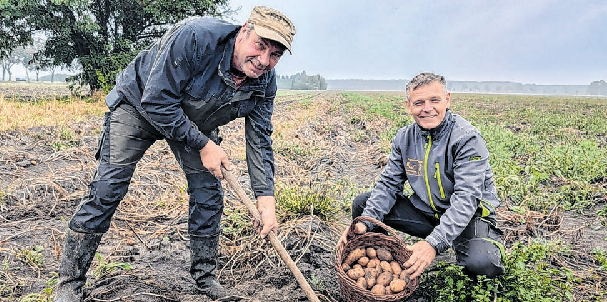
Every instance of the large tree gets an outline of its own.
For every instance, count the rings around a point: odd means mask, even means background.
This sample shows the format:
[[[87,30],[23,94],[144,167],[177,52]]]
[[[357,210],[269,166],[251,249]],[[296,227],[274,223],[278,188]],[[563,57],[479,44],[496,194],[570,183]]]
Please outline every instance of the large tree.
[[[116,73],[123,68],[137,53],[163,34],[169,26],[187,17],[195,15],[206,16],[225,16],[231,13],[227,0],[84,0],[0,0],[0,59],[9,55],[16,47],[32,44],[34,40],[32,36],[37,33],[44,33],[47,38],[45,48],[38,54],[38,58],[48,58],[43,62],[47,65],[70,67],[75,63],[81,66],[82,72],[73,78],[84,85],[89,85],[92,91],[111,88]]]

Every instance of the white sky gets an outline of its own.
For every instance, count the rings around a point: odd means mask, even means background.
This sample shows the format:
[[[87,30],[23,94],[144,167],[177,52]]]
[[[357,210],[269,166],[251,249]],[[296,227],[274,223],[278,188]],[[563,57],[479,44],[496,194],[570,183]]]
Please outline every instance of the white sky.
[[[542,84],[572,84],[589,85],[593,80],[607,79],[607,0],[518,0],[500,1],[478,0],[407,0],[259,0],[255,1],[231,0],[232,7],[241,7],[240,13],[232,18],[237,23],[244,23],[255,5],[265,5],[281,11],[293,21],[297,30],[292,47],[293,55],[285,55],[275,69],[282,75],[291,75],[305,70],[309,74],[319,74],[328,79],[409,79],[421,71],[430,71],[442,74],[449,80],[492,80]]]
[[[285,54],[275,69],[282,75],[291,75],[305,70],[308,74],[319,74],[328,79],[409,79],[421,71],[432,71],[446,76],[447,80],[512,81],[530,84],[572,84],[587,85],[596,80],[607,80],[607,0],[514,0],[502,1],[480,0],[304,0],[231,0],[232,7],[241,9],[230,21],[240,24],[244,23],[255,5],[264,5],[280,10],[292,20],[297,30],[292,47],[293,55]],[[14,68],[13,78],[25,76],[23,69]]]

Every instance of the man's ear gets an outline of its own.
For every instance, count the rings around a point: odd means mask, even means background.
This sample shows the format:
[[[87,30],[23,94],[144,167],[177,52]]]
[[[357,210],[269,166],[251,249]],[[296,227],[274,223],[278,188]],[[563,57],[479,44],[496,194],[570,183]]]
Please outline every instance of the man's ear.
[[[248,26],[248,22],[245,22],[242,26],[239,32],[239,33],[243,33],[244,34],[247,30]]]
[[[248,23],[245,23],[241,28],[238,33],[236,39],[236,43],[238,43],[245,38],[248,25]]]
[[[406,104],[407,113],[411,114],[412,110],[411,112],[410,107],[411,104],[408,98],[405,98],[405,106]]]
[[[449,92],[446,93],[446,97],[447,107],[445,107],[450,109],[451,99],[451,93]]]

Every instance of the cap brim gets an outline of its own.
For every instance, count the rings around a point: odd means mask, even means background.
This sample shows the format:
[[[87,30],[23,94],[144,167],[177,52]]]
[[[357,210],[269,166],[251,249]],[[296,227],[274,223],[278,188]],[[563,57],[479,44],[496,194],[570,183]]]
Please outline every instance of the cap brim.
[[[287,49],[292,55],[290,44],[280,35],[273,30],[267,28],[263,26],[254,24],[254,29],[257,35],[261,36],[260,37],[268,39],[273,40],[280,43],[287,48]]]

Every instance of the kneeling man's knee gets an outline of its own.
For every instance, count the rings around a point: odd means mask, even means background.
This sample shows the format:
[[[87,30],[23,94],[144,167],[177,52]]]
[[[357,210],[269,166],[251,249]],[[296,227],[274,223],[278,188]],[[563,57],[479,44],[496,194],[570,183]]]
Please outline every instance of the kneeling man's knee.
[[[490,278],[494,278],[503,274],[505,269],[504,269],[502,257],[502,252],[500,247],[501,243],[487,238],[475,238],[463,243],[464,247],[461,247],[456,251],[458,264],[464,267],[464,271],[469,275],[473,276],[480,275],[484,275]]]
[[[360,194],[353,200],[352,205],[352,219],[356,218],[362,215],[363,212],[365,208],[367,201],[369,198],[371,194],[371,192],[367,192],[365,193]]]

